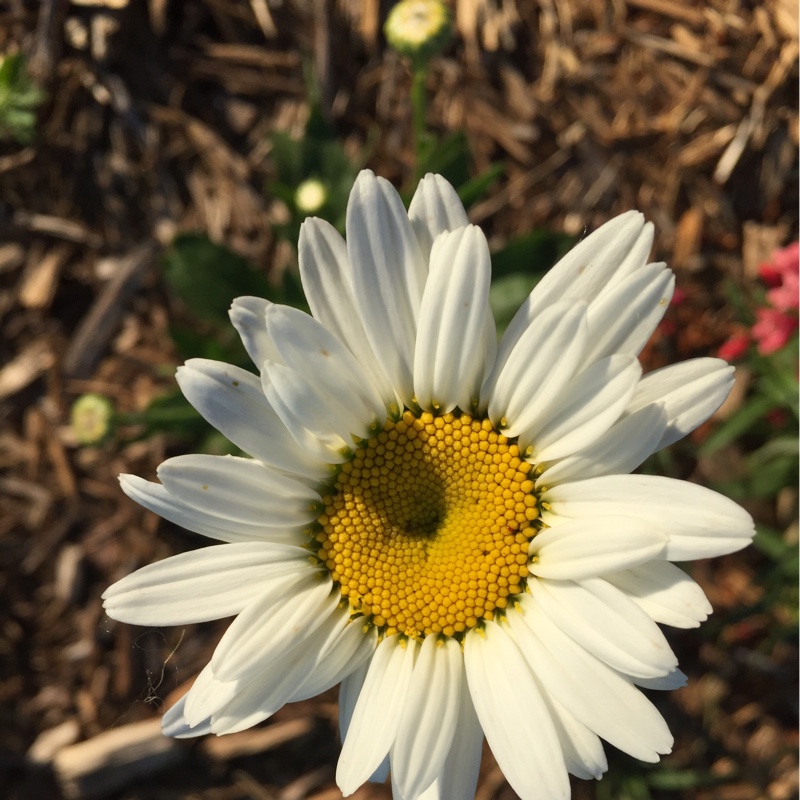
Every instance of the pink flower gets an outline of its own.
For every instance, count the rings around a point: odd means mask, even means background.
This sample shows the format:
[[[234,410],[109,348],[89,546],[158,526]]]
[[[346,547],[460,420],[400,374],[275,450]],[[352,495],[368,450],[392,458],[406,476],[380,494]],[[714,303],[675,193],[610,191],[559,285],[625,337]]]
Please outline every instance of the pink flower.
[[[800,270],[800,245],[797,241],[786,247],[775,251],[772,257],[772,261],[761,265],[758,272],[760,278],[770,289],[767,293],[768,300],[777,309],[783,311],[798,309],[798,274]]]
[[[751,335],[756,342],[758,350],[761,355],[768,355],[781,349],[788,341],[792,334],[798,327],[798,317],[788,316],[775,308],[758,308],[756,312],[756,322],[751,329]]]
[[[758,267],[758,276],[765,285],[772,288],[780,286],[782,282],[782,273],[774,264],[765,262]]]
[[[735,334],[728,339],[718,350],[718,357],[730,362],[738,359],[745,355],[750,345],[750,337],[746,334]]]
[[[676,287],[672,296],[671,305],[676,307],[682,305],[686,301],[687,297],[687,293],[680,287]]]
[[[789,274],[793,274],[796,276],[800,267],[800,243],[796,241],[784,248],[776,250],[773,255],[773,265],[784,278]]]
[[[784,312],[798,309],[798,271],[784,273],[782,283],[780,286],[770,289],[767,293],[767,298],[772,305],[777,309]]]

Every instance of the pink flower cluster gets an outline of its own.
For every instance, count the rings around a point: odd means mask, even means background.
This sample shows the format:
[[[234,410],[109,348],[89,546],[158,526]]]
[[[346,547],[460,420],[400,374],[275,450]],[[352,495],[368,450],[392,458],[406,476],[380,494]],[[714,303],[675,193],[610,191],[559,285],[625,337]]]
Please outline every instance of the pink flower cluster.
[[[775,251],[771,262],[763,264],[759,267],[758,276],[768,288],[766,295],[768,305],[755,309],[756,321],[748,332],[734,335],[721,346],[718,352],[720,357],[730,361],[742,357],[747,351],[751,342],[755,342],[758,352],[762,355],[768,355],[781,349],[788,341],[798,326],[798,296],[800,269],[800,244],[795,242],[782,249]]]

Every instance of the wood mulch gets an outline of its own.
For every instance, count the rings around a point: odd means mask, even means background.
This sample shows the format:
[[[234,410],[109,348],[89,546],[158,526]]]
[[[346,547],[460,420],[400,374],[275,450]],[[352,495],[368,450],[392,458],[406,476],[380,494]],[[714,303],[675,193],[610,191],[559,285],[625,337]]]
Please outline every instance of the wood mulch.
[[[302,134],[309,111],[303,65],[311,65],[326,113],[351,155],[401,185],[413,171],[408,68],[384,46],[380,30],[387,3],[319,0],[11,0],[0,7],[0,52],[24,51],[47,94],[33,145],[0,142],[0,794],[9,798],[159,798],[335,800],[336,692],[282,709],[268,724],[240,734],[191,744],[161,738],[157,718],[201,670],[226,623],[157,630],[122,625],[104,617],[99,596],[110,583],[142,565],[200,544],[196,538],[144,512],[121,494],[115,477],[123,471],[152,478],[158,463],[181,448],[167,433],[79,448],[69,426],[69,406],[85,391],[104,393],[124,412],[138,411],[174,387],[175,350],[169,324],[180,311],[161,281],[159,255],[177,232],[201,229],[263,270],[291,268],[294,255],[272,232],[285,211],[263,188],[274,176],[269,133]],[[797,238],[798,70],[797,0],[687,2],[683,0],[466,0],[457,4],[455,41],[430,69],[428,122],[437,132],[464,130],[477,172],[501,160],[506,172],[470,213],[496,247],[538,225],[577,236],[623,210],[637,208],[656,224],[655,256],[675,268],[684,297],[644,356],[647,368],[716,350],[735,323],[723,289],[726,280],[752,288],[758,265],[777,247]],[[657,701],[676,735],[675,753],[664,760],[677,784],[651,783],[652,798],[784,800],[797,796],[797,668],[796,609],[764,603],[764,558],[751,550],[694,568],[716,610],[702,631],[670,632],[690,686]],[[752,507],[757,516],[797,540],[797,491],[789,486],[776,503]],[[483,800],[514,797],[487,751],[477,796]],[[685,476],[701,480],[721,467],[688,461]],[[613,755],[613,775],[650,775]],[[387,787],[365,786],[354,798],[389,798]],[[575,798],[595,797],[593,784],[575,782]],[[639,797],[629,785],[614,796]]]

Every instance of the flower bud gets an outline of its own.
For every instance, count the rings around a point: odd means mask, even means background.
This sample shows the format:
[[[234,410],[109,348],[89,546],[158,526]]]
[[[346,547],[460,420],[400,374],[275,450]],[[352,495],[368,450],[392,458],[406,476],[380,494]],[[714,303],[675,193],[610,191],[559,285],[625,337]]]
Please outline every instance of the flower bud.
[[[452,36],[452,23],[450,9],[440,0],[402,0],[391,10],[384,27],[384,32],[391,47],[400,54],[406,56],[417,64],[423,64],[446,47]]]
[[[71,426],[77,440],[81,445],[91,445],[100,443],[111,431],[113,426],[114,408],[110,400],[104,396],[94,393],[88,393],[78,398],[73,405],[71,411]]]

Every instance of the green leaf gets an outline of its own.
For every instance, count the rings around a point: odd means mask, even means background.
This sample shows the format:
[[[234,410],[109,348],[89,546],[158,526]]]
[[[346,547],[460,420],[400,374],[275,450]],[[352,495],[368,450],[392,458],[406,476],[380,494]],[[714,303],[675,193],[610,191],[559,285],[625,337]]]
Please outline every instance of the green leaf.
[[[205,234],[190,233],[177,236],[164,256],[164,277],[169,288],[184,302],[191,313],[199,318],[220,326],[229,327],[228,310],[234,298],[245,295],[274,298],[275,294],[265,277],[253,270],[245,259],[223,246],[211,242]]]
[[[750,469],[757,469],[777,458],[790,457],[797,461],[800,445],[800,439],[794,435],[782,435],[770,440],[764,445],[749,455],[747,460]]]
[[[492,165],[478,175],[468,180],[458,188],[458,195],[463,205],[467,208],[483,198],[489,188],[498,178],[505,173],[505,165],[497,163]]]
[[[492,271],[495,278],[520,272],[526,273],[540,277],[554,264],[560,255],[572,241],[571,237],[541,229],[538,229],[512,239],[502,248],[492,254]]]
[[[750,494],[754,497],[774,497],[782,489],[789,486],[796,486],[797,460],[793,455],[788,457],[776,458],[751,471]]]
[[[733,442],[741,436],[751,430],[774,406],[773,399],[758,396],[751,399],[740,408],[718,429],[705,441],[698,451],[700,456],[707,457]]]
[[[13,53],[4,56],[0,62],[0,138],[11,138],[22,144],[28,144],[35,138],[36,124],[36,109],[46,99],[46,95],[35,83],[28,73],[24,57],[19,53]]]
[[[534,275],[522,273],[515,273],[510,275],[506,275],[493,281],[489,293],[489,302],[494,316],[498,331],[498,335],[501,335],[519,308],[522,302],[538,282],[538,278]]]
[[[136,439],[149,437],[160,432],[167,433],[184,441],[193,443],[193,448],[202,452],[222,455],[231,454],[241,454],[241,451],[220,433],[212,428],[188,402],[178,389],[155,398],[143,412],[120,415],[119,422],[128,425],[144,425],[144,432]]]
[[[664,769],[649,773],[648,782],[651,787],[665,791],[679,791],[717,784],[721,779],[705,771],[688,769],[683,770],[675,769]],[[729,780],[731,776],[728,776],[721,780]]]
[[[769,526],[757,523],[755,536],[753,540],[753,546],[773,561],[779,564],[789,564],[792,560],[797,561],[798,555],[798,549],[796,544],[792,545],[786,542],[782,534]]]
[[[420,165],[418,172],[421,176],[429,172],[439,174],[446,178],[454,186],[461,186],[469,181],[469,170],[470,154],[466,137],[462,131],[452,133],[438,141],[431,135],[421,144],[419,157]]]

